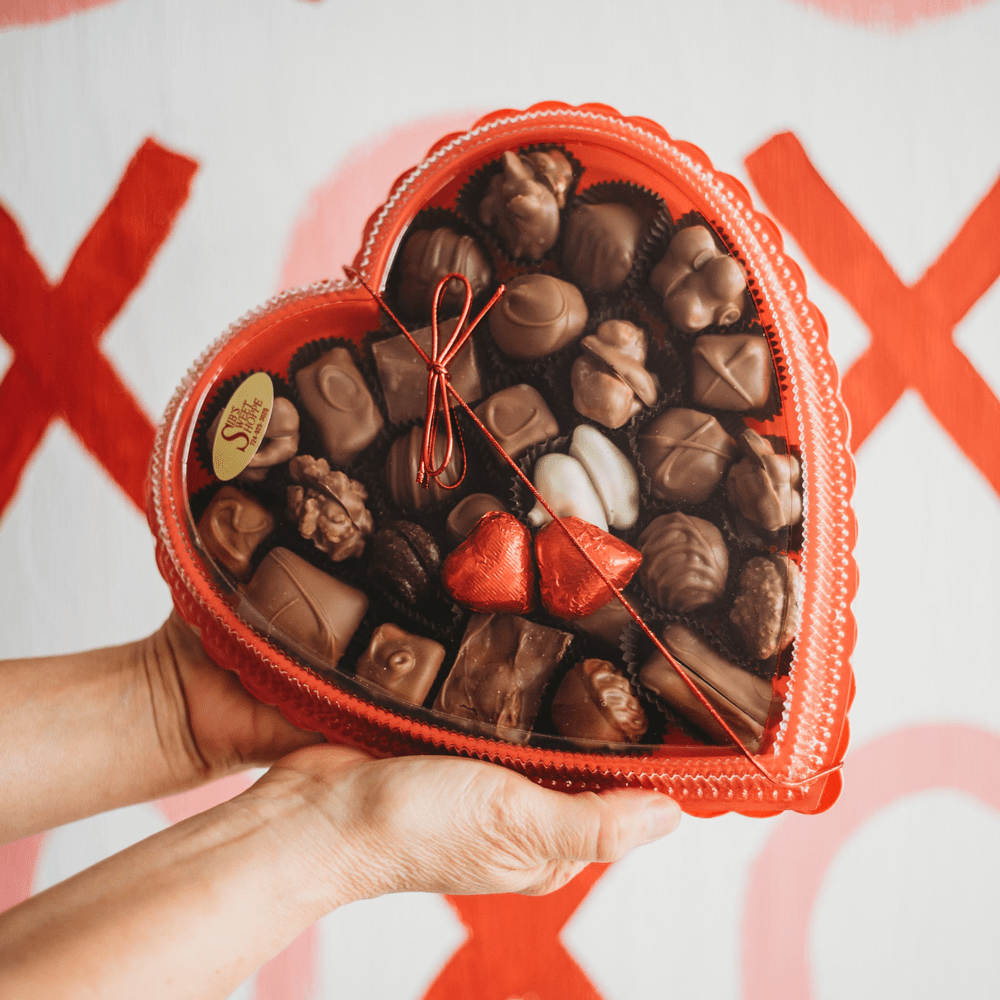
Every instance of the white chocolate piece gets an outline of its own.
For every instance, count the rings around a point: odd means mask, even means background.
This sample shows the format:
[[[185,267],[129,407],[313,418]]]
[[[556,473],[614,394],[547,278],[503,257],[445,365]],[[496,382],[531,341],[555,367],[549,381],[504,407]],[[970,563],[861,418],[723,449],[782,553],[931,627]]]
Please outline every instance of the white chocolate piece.
[[[577,459],[586,471],[603,505],[607,521],[611,527],[626,530],[635,524],[639,511],[639,485],[638,476],[626,456],[594,426],[582,424],[574,430],[568,454]]]
[[[584,467],[574,458],[558,452],[542,456],[536,463],[533,472],[534,485],[558,517],[575,516],[589,522],[606,532],[608,526],[603,505]],[[529,521],[536,529],[551,520],[550,515],[538,502],[528,515]]]

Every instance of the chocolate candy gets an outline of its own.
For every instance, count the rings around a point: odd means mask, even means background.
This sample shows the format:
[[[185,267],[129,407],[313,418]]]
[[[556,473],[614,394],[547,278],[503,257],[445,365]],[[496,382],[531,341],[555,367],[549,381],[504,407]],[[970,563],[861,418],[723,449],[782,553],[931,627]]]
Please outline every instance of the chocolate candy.
[[[369,681],[388,692],[400,701],[416,705],[422,704],[428,694],[445,655],[445,648],[431,639],[412,634],[394,624],[386,623],[377,628],[367,649],[357,663],[356,676]]]
[[[570,214],[566,228],[565,247],[562,260],[564,272],[575,284],[598,293],[612,292],[623,284],[631,270],[642,229],[642,219],[632,208],[620,203],[582,204]]]
[[[760,749],[767,721],[773,708],[781,705],[769,682],[728,661],[705,640],[686,625],[675,623],[666,627],[661,638],[668,651],[677,659],[698,688],[749,751],[755,752]],[[722,727],[690,690],[670,663],[657,650],[644,665],[639,674],[639,681],[701,730],[715,743],[726,745],[733,742]]]
[[[587,307],[579,290],[573,285],[547,274],[537,273],[517,276],[507,284],[505,294],[489,313],[489,328],[495,342],[503,353],[517,360],[535,360],[557,351],[582,333],[588,317]]]
[[[704,335],[696,340],[692,350],[693,397],[695,402],[705,407],[736,411],[743,411],[763,407],[769,399],[772,388],[772,362],[769,346],[763,336],[748,334]]]
[[[687,613],[717,600],[724,593],[728,571],[728,551],[718,529],[710,522],[679,512],[658,516],[647,526],[638,539],[643,561],[640,571],[640,579],[647,593],[658,605],[666,610]]]
[[[584,466],[574,457],[560,453],[550,453],[539,458],[532,471],[532,483],[558,517],[578,517],[604,530],[608,527],[604,506]],[[538,502],[528,514],[528,522],[536,528],[551,521],[550,513]]]
[[[643,405],[652,406],[658,395],[658,381],[644,367],[647,352],[646,335],[641,329],[623,320],[610,320],[600,325],[595,335],[588,335],[580,341],[584,352],[576,361],[571,372],[571,383],[576,411],[611,429],[619,427],[641,411]]]
[[[558,435],[559,431],[558,423],[540,393],[530,385],[521,384],[508,387],[492,395],[475,410],[476,414],[506,453],[515,459],[533,446]]]
[[[368,495],[362,483],[348,478],[342,471],[331,471],[326,460],[297,455],[289,464],[289,473],[293,481],[301,485],[289,487],[287,493],[287,510],[289,517],[296,521],[302,538],[311,539],[319,550],[325,552],[335,562],[359,555],[364,551],[366,539],[372,535],[374,528],[372,516],[365,506]]]
[[[490,512],[508,512],[508,507],[498,498],[488,493],[475,493],[466,497],[457,504],[449,514],[446,523],[447,540],[453,548],[461,543],[484,515]]]
[[[462,274],[469,280],[474,298],[479,295],[490,285],[491,269],[485,255],[472,238],[447,228],[441,228],[434,230],[419,230],[409,237],[400,254],[399,266],[401,274],[398,296],[401,311],[411,317],[430,320],[435,289],[441,279],[451,273]],[[464,286],[457,279],[449,282],[441,298],[441,314],[446,315],[459,313],[463,305],[465,294]]]
[[[572,179],[572,168],[560,152],[555,150],[519,156],[509,150],[502,156],[502,172],[492,178],[486,195],[479,207],[480,220],[486,225],[496,225],[501,242],[511,256],[528,258],[537,261],[555,244],[559,230],[559,211],[565,203],[565,192]]]
[[[426,417],[428,372],[426,363],[406,337],[400,335],[376,342],[371,347],[383,388],[389,421],[398,423]],[[482,393],[479,369],[472,341],[468,340],[448,364],[451,384],[469,405],[479,399]],[[432,330],[429,326],[413,331],[411,335],[429,357],[432,349]],[[439,352],[447,345],[457,325],[457,318],[439,324]]]
[[[347,465],[377,437],[383,426],[383,419],[349,351],[342,347],[336,347],[311,364],[298,371],[295,380],[303,404],[318,426],[326,456],[333,465]]]
[[[373,538],[369,572],[372,577],[386,585],[408,603],[419,602],[430,594],[437,581],[441,567],[441,551],[435,539],[422,527],[409,521],[398,521],[378,531]]]
[[[799,597],[801,586],[801,574],[797,566],[783,553],[751,558],[740,573],[737,594],[729,617],[740,633],[749,657],[760,660],[768,659],[788,646],[798,629],[800,616]]]
[[[503,738],[518,742],[525,740],[534,721],[545,685],[572,640],[569,634],[537,624],[521,617],[504,614],[475,614],[470,619],[454,664],[435,702],[435,709],[453,717],[496,726]]]
[[[602,639],[612,645],[616,646],[620,644],[622,634],[627,625],[633,620],[619,600],[613,599],[592,614],[573,620],[576,626]]]
[[[637,743],[646,732],[648,721],[640,703],[632,692],[627,679],[607,661],[599,659],[586,659],[572,668],[563,679],[554,698],[551,712],[554,725],[560,734],[570,738],[603,743]]]
[[[387,457],[385,471],[386,479],[394,501],[403,511],[418,511],[441,502],[446,498],[457,499],[456,491],[445,488],[435,478],[429,478],[427,487],[420,485],[417,478],[423,444],[424,427],[417,425],[394,442]],[[458,483],[462,475],[462,453],[456,438],[452,455],[442,477],[447,484]],[[439,426],[435,446],[435,466],[444,460],[447,439]]]
[[[578,518],[570,517],[551,522],[538,532],[535,538],[535,551],[539,574],[541,600],[546,610],[554,616],[570,620],[588,616],[607,604],[613,595],[605,579],[620,590],[628,584],[641,562],[640,553],[620,539]],[[603,573],[603,578],[574,543],[574,538]]]
[[[582,423],[575,429],[570,442],[569,455],[577,460],[584,468],[602,503],[608,526],[626,531],[633,526],[638,518],[639,502],[639,484],[637,475],[627,457],[596,428]]]
[[[275,519],[260,503],[233,487],[226,485],[217,492],[198,522],[198,531],[205,549],[238,580],[246,580],[250,574],[250,562],[254,551],[261,541],[274,530]]]
[[[268,626],[278,630],[290,639],[331,667],[337,664],[368,609],[368,599],[364,593],[323,572],[285,548],[277,547],[267,554],[243,592],[253,611],[265,621]],[[248,617],[247,609],[240,609],[243,616]]]
[[[654,495],[661,500],[679,503],[699,503],[705,501],[720,482],[737,450],[736,444],[713,416],[692,409],[669,409],[647,426],[639,436],[639,453]]]
[[[535,603],[535,572],[531,556],[532,540],[529,531],[518,519],[504,512],[490,512],[481,518],[466,538],[446,559],[441,571],[441,584],[446,593],[463,606],[482,613],[499,612],[523,614],[533,610]]]
[[[768,531],[773,532],[798,522],[802,513],[802,500],[799,490],[801,482],[801,468],[795,456],[788,454],[775,454],[772,444],[748,427],[739,437],[739,446],[745,457],[730,470],[726,485],[727,496],[745,517]]]
[[[736,322],[742,315],[746,306],[746,278],[739,263],[718,247],[711,232],[702,225],[680,230],[672,239],[666,254],[650,273],[650,285],[656,293],[663,297],[663,306],[674,326],[683,332],[697,332],[712,324],[727,326]]]

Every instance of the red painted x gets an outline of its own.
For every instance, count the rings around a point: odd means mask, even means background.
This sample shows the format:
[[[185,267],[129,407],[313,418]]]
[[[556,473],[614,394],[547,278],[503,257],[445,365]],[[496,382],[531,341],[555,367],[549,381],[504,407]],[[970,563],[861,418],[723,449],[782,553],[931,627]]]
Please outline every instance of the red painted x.
[[[744,161],[757,189],[780,225],[794,237],[819,274],[845,297],[871,331],[871,345],[843,377],[842,393],[852,419],[852,447],[856,450],[908,387],[915,389],[958,446],[1000,494],[1000,449],[996,448],[995,429],[1000,426],[1000,402],[963,353],[954,345],[953,328],[1000,275],[1000,179],[991,189],[938,259],[913,286],[904,285],[870,238],[812,166],[798,140],[789,132],[773,137]]]
[[[143,277],[187,197],[197,163],[147,140],[131,160],[115,193],[75,253],[59,285],[51,285],[32,256],[14,218],[0,206],[0,333],[14,351],[14,359],[0,386],[0,476],[0,515],[10,502],[21,474],[53,417],[62,416],[85,445],[142,510],[142,485],[154,436],[153,424],[98,346],[101,337]]]
[[[560,890],[547,896],[529,897],[512,894],[492,896],[446,896],[469,932],[467,940],[452,956],[424,996],[424,1000],[601,1000],[600,995],[562,945],[559,934],[582,900],[607,869],[608,865],[592,864]]]

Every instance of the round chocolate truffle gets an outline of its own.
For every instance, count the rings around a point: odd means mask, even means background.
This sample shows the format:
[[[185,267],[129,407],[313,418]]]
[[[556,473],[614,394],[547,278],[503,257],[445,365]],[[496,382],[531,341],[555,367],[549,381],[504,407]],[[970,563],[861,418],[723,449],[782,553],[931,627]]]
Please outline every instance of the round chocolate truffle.
[[[461,500],[449,513],[446,523],[447,538],[452,547],[459,545],[487,512],[498,512],[509,513],[507,506],[499,498],[487,493],[474,493]]]
[[[424,428],[416,424],[410,431],[398,437],[391,447],[386,460],[385,475],[393,500],[399,508],[405,511],[421,510],[455,496],[458,490],[445,488],[433,477],[429,478],[427,488],[416,482],[423,446]],[[445,483],[450,484],[458,483],[462,475],[462,452],[456,440],[451,458],[442,476]],[[446,439],[439,425],[435,451],[435,465],[439,464],[445,457]]]
[[[501,351],[516,360],[534,360],[555,352],[580,335],[587,321],[588,311],[580,291],[573,285],[547,274],[535,273],[516,277],[507,284],[505,294],[489,314],[489,327],[494,340]]]
[[[677,512],[656,517],[639,536],[638,543],[642,556],[640,579],[649,597],[665,610],[687,613],[717,600],[724,593],[728,572],[728,551],[717,527],[705,520]]]
[[[439,576],[442,562],[440,548],[432,536],[423,527],[408,521],[398,521],[376,532],[372,542],[371,562],[369,568],[371,576],[387,585],[406,602],[415,602],[428,596]]]
[[[719,483],[737,451],[736,444],[713,416],[691,409],[675,408],[667,410],[646,427],[639,436],[639,454],[650,480],[653,494],[659,499],[676,503],[700,503],[707,499]]]

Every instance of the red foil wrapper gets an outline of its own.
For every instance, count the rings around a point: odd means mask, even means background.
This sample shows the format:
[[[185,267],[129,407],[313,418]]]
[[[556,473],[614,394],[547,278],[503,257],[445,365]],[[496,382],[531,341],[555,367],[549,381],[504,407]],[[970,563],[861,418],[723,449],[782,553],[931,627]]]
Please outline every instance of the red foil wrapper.
[[[512,515],[501,512],[490,512],[480,520],[463,543],[446,558],[441,571],[441,582],[446,592],[462,605],[476,612],[525,614],[534,608],[535,574],[531,551],[531,537],[527,528]]]
[[[545,609],[555,616],[569,620],[582,618],[600,609],[615,596],[605,581],[584,557],[571,539],[570,534],[581,544],[615,587],[621,589],[629,582],[641,563],[641,553],[614,536],[577,517],[565,517],[560,522],[552,521],[538,532],[535,539],[535,550],[539,570],[541,599]]]

